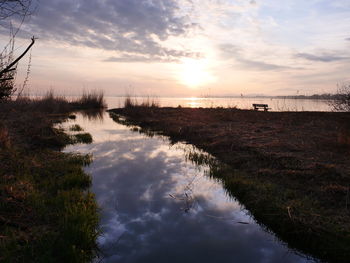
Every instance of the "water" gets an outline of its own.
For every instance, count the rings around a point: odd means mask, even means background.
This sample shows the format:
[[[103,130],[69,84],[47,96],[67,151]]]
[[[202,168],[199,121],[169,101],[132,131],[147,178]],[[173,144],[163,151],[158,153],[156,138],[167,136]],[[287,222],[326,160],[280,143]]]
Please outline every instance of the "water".
[[[304,99],[287,99],[270,97],[272,98],[256,98],[234,97],[230,98],[226,97],[220,98],[212,98],[208,97],[204,98],[196,97],[185,97],[181,98],[177,97],[131,97],[134,100],[141,103],[148,100],[157,102],[162,107],[189,107],[193,108],[200,107],[206,108],[211,107],[236,107],[240,109],[253,109],[252,104],[268,104],[271,111],[332,111],[333,109],[328,100]],[[120,96],[106,96],[105,99],[109,109],[123,107],[126,97]],[[75,99],[80,98],[80,96],[66,96],[67,99]],[[30,96],[34,98],[40,98],[43,96]]]
[[[263,230],[250,216],[243,206],[227,194],[220,183],[206,176],[207,166],[198,166],[186,160],[185,155],[190,146],[179,143],[171,146],[166,138],[155,136],[151,138],[133,131],[126,127],[116,123],[105,113],[103,119],[93,120],[84,119],[82,115],[78,115],[76,120],[65,125],[78,124],[93,136],[95,142],[87,146],[82,144],[67,147],[66,151],[77,151],[81,153],[92,153],[95,161],[85,170],[92,175],[92,190],[101,209],[101,219],[100,223],[102,234],[98,240],[102,262],[153,262],[226,262],[310,262],[304,257],[290,250],[270,233]]]
[[[240,98],[242,97],[234,98],[181,98],[154,97],[156,98],[150,98],[150,101],[154,100],[159,103],[160,106],[165,107],[178,107],[179,105],[182,107],[193,107],[191,108],[200,107],[236,107],[242,109],[253,109],[252,104],[268,104],[272,111],[332,111],[332,108],[326,100],[298,99],[265,98]],[[125,97],[105,97],[109,108],[119,108],[124,106]],[[138,102],[147,101],[147,98],[136,98]]]

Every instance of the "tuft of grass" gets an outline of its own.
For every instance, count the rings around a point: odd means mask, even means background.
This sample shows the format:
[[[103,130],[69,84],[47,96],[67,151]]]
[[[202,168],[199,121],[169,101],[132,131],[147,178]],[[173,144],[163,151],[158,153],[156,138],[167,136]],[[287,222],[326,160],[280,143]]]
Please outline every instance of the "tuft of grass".
[[[142,100],[142,102],[138,102],[136,98],[132,98],[128,95],[127,95],[124,101],[124,108],[126,109],[145,108],[159,108],[160,106],[160,105],[159,101],[155,98],[147,97]]]
[[[73,125],[68,129],[71,131],[75,131],[80,132],[78,131],[83,131],[82,127],[77,124]]]
[[[93,140],[91,134],[87,133],[78,133],[80,134],[71,135],[71,139],[73,144],[79,143],[90,144],[94,141]]]
[[[103,119],[104,109],[90,109],[88,110],[81,110],[80,112],[83,117],[91,121],[100,120],[102,121]]]
[[[159,108],[160,106],[159,100],[158,100],[155,98],[150,98],[149,96],[141,102],[140,107],[153,108]]]
[[[133,100],[129,95],[127,95],[124,101],[124,108],[130,108],[135,107],[135,106],[137,103],[134,98]]]
[[[78,99],[72,102],[72,103],[76,108],[81,109],[102,109],[107,108],[107,105],[104,99],[104,96],[103,92],[92,91],[90,92],[84,92],[81,98]]]
[[[30,105],[38,110],[40,109],[41,110],[45,112],[54,113],[63,112],[67,112],[71,110],[71,106],[68,100],[63,96],[59,96],[54,94],[53,90],[50,90],[40,99],[29,100],[29,99],[25,97],[20,97],[19,101],[30,106]]]

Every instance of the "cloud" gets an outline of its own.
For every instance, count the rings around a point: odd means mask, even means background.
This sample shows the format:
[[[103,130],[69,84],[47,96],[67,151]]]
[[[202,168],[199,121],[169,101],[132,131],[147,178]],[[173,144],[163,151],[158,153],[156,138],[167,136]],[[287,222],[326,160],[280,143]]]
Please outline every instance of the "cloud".
[[[32,16],[28,22],[22,27],[25,31],[42,39],[57,41],[69,44],[103,49],[120,53],[130,53],[122,58],[126,59],[129,57],[131,61],[135,58],[129,55],[132,53],[138,55],[142,54],[148,56],[168,60],[171,58],[186,56],[192,56],[191,52],[186,52],[172,48],[166,48],[162,43],[170,37],[183,35],[194,26],[186,16],[182,16],[178,15],[179,7],[176,0],[160,0],[156,1],[144,0],[133,0],[121,1],[107,0],[103,1],[91,0],[53,0],[49,1],[42,1],[39,6],[37,14]]]
[[[143,63],[160,62],[173,62],[177,61],[176,59],[172,58],[168,58],[157,56],[151,56],[137,55],[133,55],[123,54],[123,55],[112,57],[106,58],[108,59],[103,60],[103,62],[115,62],[128,63],[139,62]]]
[[[347,41],[350,41],[350,37],[344,39]]]
[[[256,70],[263,71],[276,70],[295,69],[301,69],[299,68],[295,68],[287,66],[280,65],[276,64],[268,63],[262,61],[258,61],[241,58],[236,58],[236,62],[238,62],[238,65],[244,69],[247,70]]]
[[[349,57],[340,56],[332,54],[328,54],[326,53],[318,55],[307,53],[298,53],[294,55],[296,58],[300,58],[311,61],[322,62],[335,62],[337,61],[349,59]]]
[[[178,58],[184,57],[199,58],[202,56],[200,53],[181,51],[178,51],[174,52],[169,52],[171,55],[168,54],[164,56],[143,54],[122,54],[118,56],[116,56],[110,57],[102,61],[107,62],[118,62],[127,63],[138,62],[142,63],[163,62],[178,62],[181,60]]]
[[[235,64],[235,68],[236,68],[236,64],[239,68],[246,70],[255,70],[262,71],[279,70],[296,69],[300,69],[302,68],[298,68],[282,65],[271,63],[259,60],[252,59],[248,58],[244,55],[244,51],[241,47],[229,44],[225,44],[220,46],[220,48],[223,58],[229,58],[234,60]]]
[[[255,0],[251,0],[250,3],[252,5],[257,5],[257,2]]]

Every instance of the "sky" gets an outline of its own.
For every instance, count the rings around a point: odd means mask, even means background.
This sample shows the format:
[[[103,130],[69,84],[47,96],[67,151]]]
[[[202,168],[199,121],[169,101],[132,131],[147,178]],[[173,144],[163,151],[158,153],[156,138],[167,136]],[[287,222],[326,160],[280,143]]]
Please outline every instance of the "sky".
[[[337,85],[350,80],[350,0],[191,0],[61,0],[33,1],[33,13],[25,19],[16,38],[15,53],[20,54],[30,42],[32,36],[38,38],[32,50],[28,88],[31,93],[39,93],[52,89],[60,94],[72,95],[79,94],[84,90],[103,90],[108,96],[129,94],[136,95],[163,96],[215,96],[264,94],[265,95],[309,95],[319,93],[335,92]],[[0,44],[4,46],[8,40],[10,19],[0,21]],[[29,56],[20,62],[17,80],[18,85],[22,84],[27,71]],[[11,17],[11,25],[16,28],[20,22],[17,17]]]

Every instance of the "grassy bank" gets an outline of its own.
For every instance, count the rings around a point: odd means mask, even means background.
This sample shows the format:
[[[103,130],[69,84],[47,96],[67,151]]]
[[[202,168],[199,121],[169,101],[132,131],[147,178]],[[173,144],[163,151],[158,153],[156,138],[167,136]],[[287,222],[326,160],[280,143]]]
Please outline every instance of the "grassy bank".
[[[191,154],[188,158],[195,162],[208,162],[211,166],[211,176],[221,179],[228,192],[238,199],[246,206],[257,221],[270,229],[291,247],[329,262],[347,262],[350,257],[350,199],[349,195],[350,177],[350,163],[349,156],[350,150],[348,142],[349,131],[347,125],[350,121],[349,113],[293,112],[261,112],[232,109],[204,109],[141,107],[133,105],[122,109],[111,110],[112,117],[121,123],[141,126],[143,132],[151,130],[170,137],[173,142],[186,141],[213,155],[219,162]],[[118,117],[123,115],[126,120]]]
[[[70,129],[79,132],[74,135],[67,135],[61,128],[55,128],[55,124],[75,116],[70,113],[75,110],[92,108],[99,109],[103,108],[104,104],[92,103],[93,99],[69,102],[63,98],[57,98],[51,94],[39,100],[31,100],[27,98],[0,103],[0,262],[90,262],[95,256],[97,251],[96,243],[98,219],[97,208],[93,195],[88,190],[92,180],[89,175],[84,173],[83,167],[91,162],[91,156],[63,153],[58,151],[68,144],[82,142],[91,142],[91,135],[82,132],[75,126]]]

